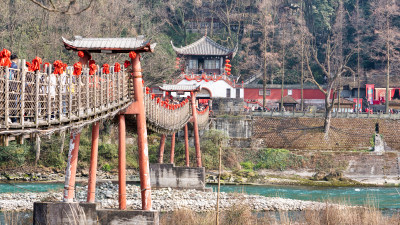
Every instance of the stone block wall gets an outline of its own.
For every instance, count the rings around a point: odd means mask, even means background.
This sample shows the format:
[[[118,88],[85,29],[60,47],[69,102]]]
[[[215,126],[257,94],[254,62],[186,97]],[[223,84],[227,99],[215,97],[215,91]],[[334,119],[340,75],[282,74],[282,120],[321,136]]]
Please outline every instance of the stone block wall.
[[[328,140],[324,137],[323,128],[324,118],[277,118],[255,117],[253,123],[253,147],[261,147],[295,149],[336,150],[346,150],[369,149],[372,147],[370,141],[375,132],[375,126],[377,121],[373,119],[335,118],[331,118],[331,129]]]
[[[212,111],[213,111],[215,115],[223,114],[236,115],[242,114],[244,110],[244,101],[243,99],[229,98],[212,98]]]
[[[252,136],[252,120],[250,116],[224,116],[220,117],[217,117],[212,119],[212,128],[215,129],[223,131],[228,137],[233,138],[251,138]]]
[[[150,180],[152,188],[165,188],[167,187],[181,189],[192,189],[205,190],[205,167],[198,168],[200,167],[176,167],[172,164],[161,164],[151,163],[150,166]]]

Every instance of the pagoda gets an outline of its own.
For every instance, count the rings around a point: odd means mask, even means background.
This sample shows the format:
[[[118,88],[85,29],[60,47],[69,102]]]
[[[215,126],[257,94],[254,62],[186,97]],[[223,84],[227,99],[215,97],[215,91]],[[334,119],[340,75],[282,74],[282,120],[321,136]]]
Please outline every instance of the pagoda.
[[[244,93],[243,89],[243,85],[237,85],[235,80],[230,73],[230,62],[236,54],[238,48],[237,47],[230,49],[217,43],[206,35],[193,43],[180,48],[173,45],[171,40],[171,44],[177,56],[176,68],[180,69],[181,73],[178,78],[174,83],[177,85],[200,85],[201,89],[200,93],[197,95],[197,99],[224,98],[243,98]]]

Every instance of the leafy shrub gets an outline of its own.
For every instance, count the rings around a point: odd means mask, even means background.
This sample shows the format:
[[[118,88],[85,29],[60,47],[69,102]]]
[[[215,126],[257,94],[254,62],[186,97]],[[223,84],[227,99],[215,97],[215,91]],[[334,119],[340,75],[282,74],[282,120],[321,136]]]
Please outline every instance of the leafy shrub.
[[[240,165],[241,165],[243,169],[248,170],[253,170],[254,166],[254,163],[250,161],[245,161],[247,162],[241,162]]]
[[[106,172],[110,172],[112,168],[110,164],[106,163],[101,167],[102,170]]]
[[[5,147],[0,147],[0,166],[6,165],[9,166],[20,166],[24,164],[27,156],[29,152],[30,146],[26,145],[20,145],[12,144],[12,145]]]
[[[280,170],[282,171],[286,169],[288,160],[290,153],[291,152],[285,149],[265,149],[260,152],[259,157],[260,160],[256,167],[258,168],[271,169],[276,170]]]

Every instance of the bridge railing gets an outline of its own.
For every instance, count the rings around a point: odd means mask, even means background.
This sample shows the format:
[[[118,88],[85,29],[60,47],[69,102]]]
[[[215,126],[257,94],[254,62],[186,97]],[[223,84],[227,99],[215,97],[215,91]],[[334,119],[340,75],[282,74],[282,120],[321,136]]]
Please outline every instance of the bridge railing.
[[[72,68],[68,68],[66,73],[59,75],[37,71],[35,72],[28,71],[25,67],[21,69],[12,69],[5,67],[0,67],[0,102],[0,130],[6,129],[36,127],[57,124],[63,124],[95,117],[99,114],[105,114],[131,102],[131,88],[128,83],[128,74],[123,70],[116,72],[111,68],[111,74],[103,74],[102,69],[98,67],[95,75],[89,75],[89,69],[84,67],[80,76],[72,75]],[[45,71],[51,70],[46,68]]]
[[[196,109],[197,113],[198,126],[200,130],[206,129],[209,124],[209,115],[210,111],[208,105],[207,107],[200,111]]]
[[[191,107],[188,100],[175,105],[167,105],[160,101],[160,99],[152,97],[150,94],[146,94],[144,98],[146,115],[147,122],[147,126],[154,131],[159,133],[166,134],[171,134],[179,130],[184,127],[191,118]]]

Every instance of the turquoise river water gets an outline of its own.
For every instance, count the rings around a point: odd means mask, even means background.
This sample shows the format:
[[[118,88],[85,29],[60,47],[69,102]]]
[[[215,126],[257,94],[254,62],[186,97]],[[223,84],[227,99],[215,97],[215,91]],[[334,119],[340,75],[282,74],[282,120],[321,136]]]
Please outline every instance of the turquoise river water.
[[[347,204],[356,205],[374,204],[374,206],[383,209],[400,209],[400,189],[396,187],[322,187],[288,186],[283,186],[271,185],[267,186],[239,185],[221,185],[221,192],[236,192],[241,193],[254,194],[271,197],[279,197],[303,200],[343,202]],[[63,183],[15,183],[11,184],[7,183],[0,183],[0,194],[10,192],[14,193],[27,192],[45,192],[51,190],[63,189]],[[217,191],[217,185],[207,185]]]

